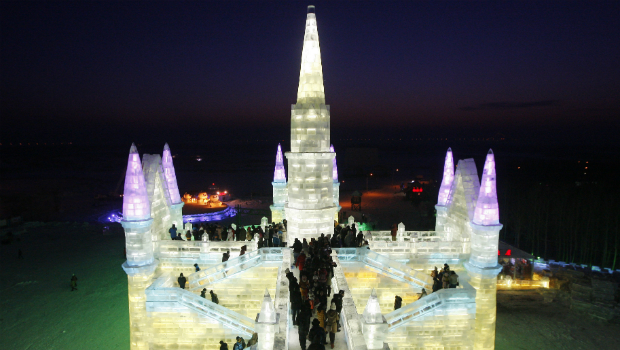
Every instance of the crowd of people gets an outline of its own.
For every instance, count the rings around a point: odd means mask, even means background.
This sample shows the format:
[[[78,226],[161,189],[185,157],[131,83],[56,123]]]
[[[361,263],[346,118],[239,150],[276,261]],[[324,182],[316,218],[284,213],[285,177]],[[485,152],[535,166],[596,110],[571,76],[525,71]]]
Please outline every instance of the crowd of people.
[[[252,241],[256,238],[259,248],[268,247],[281,247],[284,240],[284,233],[286,230],[286,219],[280,224],[273,223],[265,227],[265,231],[261,226],[252,225],[247,227],[240,226],[236,228],[232,226],[223,226],[216,224],[202,223],[195,225],[191,231],[188,229],[183,236],[181,231],[173,224],[169,231],[170,236],[172,240],[191,241],[202,241],[205,233],[210,241]]]
[[[322,234],[316,239],[312,238],[310,242],[295,240],[292,245],[294,256],[294,264],[290,267],[299,269],[299,281],[290,269],[285,270],[289,284],[289,288],[293,325],[298,328],[300,346],[302,350],[322,350],[327,343],[327,336],[329,333],[329,344],[334,347],[336,333],[340,331],[340,313],[342,309],[342,301],[344,294],[342,290],[330,297],[332,293],[332,287],[331,283],[336,265],[331,256],[332,241],[340,248],[341,234],[345,234],[345,238],[351,236],[355,238],[354,231],[346,231],[337,233],[331,238]],[[312,345],[306,347],[308,339]],[[346,240],[354,246],[352,240]]]
[[[458,276],[455,271],[451,271],[448,264],[444,264],[444,267],[439,271],[436,266],[431,273],[431,277],[433,278],[433,293],[441,289],[452,288],[456,288],[459,284]]]

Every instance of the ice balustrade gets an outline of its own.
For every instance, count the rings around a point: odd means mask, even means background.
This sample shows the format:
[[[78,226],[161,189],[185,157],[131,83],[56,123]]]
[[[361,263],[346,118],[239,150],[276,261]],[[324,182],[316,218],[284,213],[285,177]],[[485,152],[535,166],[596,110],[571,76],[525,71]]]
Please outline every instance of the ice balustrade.
[[[441,237],[438,236],[436,231],[405,231],[402,235],[403,241],[408,242],[414,241],[415,242],[440,241]],[[392,242],[391,231],[369,231],[370,235],[369,241],[387,241]]]
[[[254,320],[231,310],[227,308],[214,303],[191,292],[174,286],[174,279],[171,274],[167,273],[161,276],[145,290],[147,312],[169,312],[173,310],[178,311],[179,309],[186,308],[223,325],[247,337],[251,337],[255,331]]]
[[[247,270],[253,267],[259,266],[262,262],[271,261],[281,261],[283,258],[283,250],[288,248],[262,248],[231,259],[227,261],[192,274],[188,276],[189,290],[195,290],[200,289],[207,285]]]
[[[209,253],[210,254],[220,254],[229,251],[233,254],[238,253],[241,249],[242,246],[246,246],[247,251],[253,251],[257,249],[257,242],[253,241],[223,241],[219,242],[211,241],[182,241],[164,240],[159,242],[159,248],[156,252],[156,257],[161,259],[164,258],[177,258],[206,260]]]
[[[288,332],[290,303],[289,282],[286,276],[286,269],[291,266],[292,256],[292,250],[289,248],[282,248],[282,263],[279,269],[278,273],[275,300],[275,310],[280,315],[278,320],[279,326],[279,332],[275,334],[274,346],[273,350],[284,350],[288,349]]]
[[[344,290],[344,296],[342,301],[341,322],[348,350],[361,349],[366,349],[366,342],[362,330],[362,317],[358,312],[342,268],[341,269],[340,257],[337,252],[333,252],[332,257],[337,266],[334,270],[334,275],[332,279],[333,290]]]
[[[418,300],[399,309],[393,311],[384,316],[388,324],[388,331],[392,332],[408,323],[426,315],[440,313],[443,315],[470,315],[475,318],[476,308],[475,300],[476,294],[476,290],[466,282],[462,282],[460,288],[443,289],[428,295]]]

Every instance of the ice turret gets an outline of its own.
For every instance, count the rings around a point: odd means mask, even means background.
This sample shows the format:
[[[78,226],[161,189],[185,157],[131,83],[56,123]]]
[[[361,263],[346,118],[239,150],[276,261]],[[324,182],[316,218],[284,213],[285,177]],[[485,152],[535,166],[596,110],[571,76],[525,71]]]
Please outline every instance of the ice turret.
[[[169,145],[166,143],[163,150],[162,159],[162,171],[164,175],[164,179],[165,181],[164,185],[166,188],[167,196],[172,204],[177,204],[182,203],[179,191],[174,167]]]
[[[150,208],[150,204],[141,162],[136,146],[132,143],[130,150],[125,180],[123,199],[123,221],[140,221],[150,219],[151,215]]]
[[[494,155],[491,149],[489,151],[485,162],[480,186],[480,190],[474,214],[473,222],[478,225],[488,226],[489,225],[499,225],[499,215],[496,185],[496,176]]]
[[[286,183],[286,176],[283,161],[283,156],[281,148],[281,144],[278,144],[277,152],[276,157],[276,163],[274,171],[274,178],[273,182],[276,183]]]
[[[260,312],[256,320],[255,325],[256,332],[258,333],[258,350],[274,350],[275,334],[278,330],[278,323],[277,325],[278,318],[271,298],[267,289],[266,288]]]
[[[451,148],[448,148],[445,159],[443,177],[439,192],[437,205],[441,206],[445,206],[448,204],[448,200],[452,183],[454,179],[454,163],[453,156]]]

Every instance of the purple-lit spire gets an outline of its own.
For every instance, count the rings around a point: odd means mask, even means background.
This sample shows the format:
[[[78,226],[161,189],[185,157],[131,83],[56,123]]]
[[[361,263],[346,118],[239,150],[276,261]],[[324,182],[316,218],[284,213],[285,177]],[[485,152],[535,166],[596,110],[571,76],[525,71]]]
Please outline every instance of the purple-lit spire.
[[[496,186],[496,176],[494,155],[491,149],[489,151],[485,161],[479,194],[474,214],[473,223],[479,225],[485,226],[494,225],[499,225],[499,213]]]
[[[274,173],[274,181],[272,182],[281,183],[286,183],[286,176],[284,167],[283,162],[283,156],[280,143],[278,145],[276,159],[276,163]]]
[[[335,156],[334,155],[333,162],[333,181],[334,183],[338,183],[339,182],[338,177],[338,173],[337,164]],[[335,152],[333,145],[334,144],[330,145],[330,152],[336,153]]]
[[[181,199],[179,191],[174,167],[169,145],[166,143],[164,147],[162,158],[162,171],[164,175],[165,183],[167,194],[172,204],[177,204],[181,203]]]
[[[454,163],[453,156],[451,148],[448,148],[445,159],[444,169],[442,182],[440,188],[438,198],[438,205],[443,206],[447,206],[450,191],[454,178]]]
[[[129,155],[125,181],[123,200],[123,221],[138,221],[150,219],[151,215],[147,190],[141,162],[136,146],[132,144]]]

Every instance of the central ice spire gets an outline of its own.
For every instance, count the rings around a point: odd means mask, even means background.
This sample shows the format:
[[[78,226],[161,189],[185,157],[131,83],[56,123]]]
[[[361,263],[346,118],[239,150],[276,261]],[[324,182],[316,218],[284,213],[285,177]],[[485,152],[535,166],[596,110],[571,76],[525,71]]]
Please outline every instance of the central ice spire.
[[[302,58],[297,104],[325,104],[325,96],[323,82],[322,66],[316,17],[314,10],[314,6],[310,5],[308,9],[302,54]]]
[[[445,159],[444,170],[443,177],[439,192],[437,205],[444,206],[448,204],[449,193],[454,179],[454,165],[453,156],[451,148],[448,148]]]
[[[480,190],[474,214],[473,224],[486,226],[491,225],[499,225],[499,215],[497,195],[496,184],[496,180],[495,163],[493,151],[489,150],[485,161]]]

